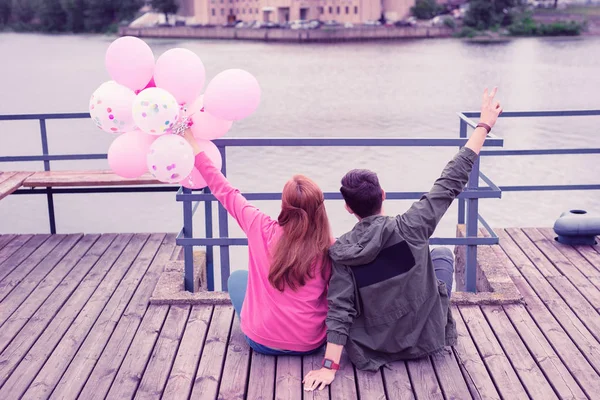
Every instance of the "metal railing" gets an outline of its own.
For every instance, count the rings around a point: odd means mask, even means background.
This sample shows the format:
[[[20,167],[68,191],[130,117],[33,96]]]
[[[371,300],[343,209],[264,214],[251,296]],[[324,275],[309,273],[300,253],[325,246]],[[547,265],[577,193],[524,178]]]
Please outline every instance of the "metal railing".
[[[183,246],[185,258],[185,288],[191,291],[193,287],[193,246],[206,246],[207,280],[209,290],[214,290],[214,246],[220,247],[221,280],[222,289],[227,291],[227,281],[230,270],[230,246],[247,245],[247,238],[229,238],[227,211],[219,204],[218,209],[218,236],[214,237],[213,203],[215,199],[208,189],[197,191],[171,186],[154,186],[150,187],[36,188],[18,190],[12,194],[46,194],[47,198],[50,233],[56,233],[56,225],[53,200],[53,194],[84,193],[168,192],[177,192],[175,199],[183,204],[183,227],[177,238],[177,244]],[[600,184],[576,185],[538,185],[498,186],[480,171],[479,159],[473,167],[466,190],[459,196],[458,223],[466,225],[466,237],[460,238],[454,237],[430,238],[430,244],[463,245],[467,246],[466,261],[466,290],[476,291],[477,255],[477,246],[498,244],[499,239],[479,212],[479,198],[500,198],[503,191],[529,191],[600,190]],[[360,147],[365,146],[392,147],[434,146],[441,147],[460,147],[466,143],[468,130],[477,126],[473,118],[478,118],[479,112],[458,113],[460,122],[458,138],[278,138],[219,139],[214,141],[221,153],[223,161],[222,171],[226,176],[227,168],[226,148],[230,147],[251,146],[263,147],[302,146]],[[42,155],[14,156],[0,156],[0,162],[18,162],[43,161],[45,171],[51,171],[51,161],[105,159],[107,154],[69,154],[49,155],[46,120],[90,118],[88,113],[58,114],[0,115],[0,121],[39,120],[42,149]],[[504,150],[482,150],[481,156],[506,156],[584,154],[600,154],[600,148],[574,148],[566,149]],[[600,110],[505,112],[502,118],[600,116]],[[192,218],[200,204],[204,202],[205,222],[205,237],[194,237]],[[387,200],[407,200],[420,198],[424,192],[386,192]],[[247,200],[281,200],[281,193],[245,193]],[[503,140],[491,134],[485,144],[486,148],[503,146]],[[342,200],[341,193],[327,192],[324,197],[328,200]],[[489,233],[491,237],[477,237],[479,222]],[[479,186],[480,179],[488,186]]]

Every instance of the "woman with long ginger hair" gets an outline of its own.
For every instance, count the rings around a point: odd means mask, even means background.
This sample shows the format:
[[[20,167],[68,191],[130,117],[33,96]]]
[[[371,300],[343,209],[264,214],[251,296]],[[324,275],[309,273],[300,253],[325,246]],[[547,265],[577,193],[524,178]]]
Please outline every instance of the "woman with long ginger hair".
[[[235,189],[200,149],[189,130],[184,134],[196,154],[195,166],[205,179],[213,194],[236,221],[248,237],[248,248],[249,256],[248,271],[234,271],[228,281],[230,297],[236,312],[241,319],[241,328],[251,348],[257,352],[269,355],[295,355],[308,354],[320,348],[326,340],[327,288],[331,269],[328,250],[333,241],[324,204],[324,194],[315,182],[302,175],[296,175],[286,183],[282,195],[282,209],[276,222],[253,206]]]

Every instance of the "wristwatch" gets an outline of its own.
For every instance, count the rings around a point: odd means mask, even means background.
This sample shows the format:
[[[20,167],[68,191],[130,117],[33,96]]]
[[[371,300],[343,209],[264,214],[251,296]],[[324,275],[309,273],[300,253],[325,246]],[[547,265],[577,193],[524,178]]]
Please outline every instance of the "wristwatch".
[[[340,369],[340,365],[333,362],[332,360],[328,359],[324,359],[323,362],[322,366],[327,369],[333,370],[337,370],[336,371]]]

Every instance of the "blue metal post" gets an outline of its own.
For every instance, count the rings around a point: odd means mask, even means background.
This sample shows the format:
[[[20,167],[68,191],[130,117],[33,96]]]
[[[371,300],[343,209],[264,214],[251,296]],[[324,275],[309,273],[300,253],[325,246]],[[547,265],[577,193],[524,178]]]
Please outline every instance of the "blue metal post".
[[[194,290],[194,276],[193,253],[193,246],[184,245],[184,286],[186,291],[193,292]],[[184,238],[193,238],[193,220],[192,201],[186,198],[183,202],[183,213],[184,225],[183,230]],[[191,190],[183,187],[183,194],[191,194]]]
[[[458,200],[458,224],[464,224],[465,222],[465,200],[460,198]],[[461,118],[460,123],[460,130],[459,132],[460,138],[467,138],[467,127],[468,129],[467,123],[463,120]]]
[[[56,230],[55,211],[54,206],[52,188],[47,186],[47,202],[50,230],[50,234],[56,234]],[[44,156],[49,156],[49,151],[46,126],[46,119],[39,119],[40,127],[41,141],[42,147],[42,151]],[[44,171],[50,171],[50,160],[44,160]]]
[[[466,268],[465,272],[466,276],[466,291],[471,292],[476,292],[477,268],[477,245],[467,245],[466,258]],[[467,201],[467,212],[466,235],[468,237],[478,237],[478,198],[469,198]],[[478,188],[479,184],[479,176],[480,160],[478,157],[474,164],[468,181],[467,188],[473,190]]]
[[[227,292],[228,288],[227,282],[230,274],[230,261],[229,246],[221,246],[220,249],[221,273],[221,278],[222,290]],[[218,217],[219,215],[219,237],[228,237],[228,216],[227,212],[223,206],[219,203]],[[222,173],[226,176],[226,147],[219,147],[222,159]]]
[[[213,246],[206,246],[206,263],[207,285],[207,289],[210,291],[214,291],[214,253]],[[205,203],[205,226],[206,238],[213,238],[213,227],[212,204],[208,199]],[[210,190],[207,186],[204,190],[204,193],[210,193]]]

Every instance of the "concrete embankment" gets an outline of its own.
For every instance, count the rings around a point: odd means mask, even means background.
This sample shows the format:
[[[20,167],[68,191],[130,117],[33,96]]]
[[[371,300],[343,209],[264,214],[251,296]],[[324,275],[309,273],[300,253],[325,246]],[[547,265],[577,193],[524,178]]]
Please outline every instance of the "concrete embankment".
[[[219,27],[153,27],[143,28],[121,27],[119,33],[123,36],[136,36],[142,38],[178,38],[201,39],[244,40],[282,42],[334,42],[380,40],[414,39],[448,37],[452,36],[453,31],[444,27],[383,27],[342,28],[336,29],[296,30],[286,29],[242,29]]]

